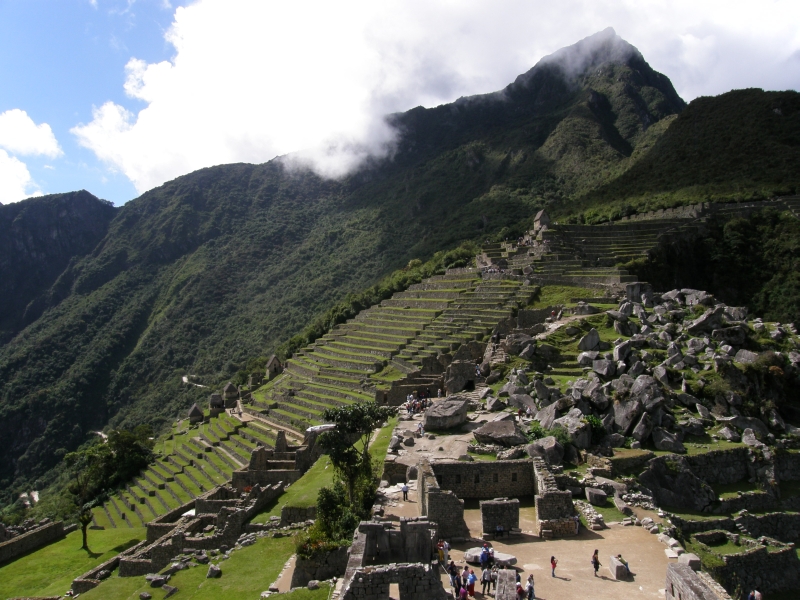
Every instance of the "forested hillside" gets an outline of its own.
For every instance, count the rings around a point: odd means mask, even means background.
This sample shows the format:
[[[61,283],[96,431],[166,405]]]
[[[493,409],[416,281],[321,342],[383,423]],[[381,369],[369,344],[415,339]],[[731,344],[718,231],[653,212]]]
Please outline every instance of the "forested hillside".
[[[159,428],[209,391],[180,384],[183,374],[198,375],[200,383],[213,384],[233,376],[250,358],[270,352],[345,295],[369,287],[394,269],[465,241],[518,235],[530,224],[530,217],[543,206],[563,215],[585,211],[593,190],[603,190],[595,202],[605,203],[615,180],[625,189],[648,190],[645,163],[655,150],[681,148],[681,137],[660,145],[674,129],[682,138],[693,135],[693,125],[682,126],[684,105],[666,76],[652,70],[638,51],[608,30],[546,58],[502,91],[430,109],[419,108],[389,117],[400,133],[396,154],[340,181],[323,180],[309,172],[285,169],[279,159],[263,165],[224,165],[190,173],[145,194],[121,207],[101,242],[88,254],[69,263],[42,297],[41,316],[0,348],[0,486],[8,499],[14,491],[48,484],[48,471],[94,429],[147,422]],[[723,111],[709,126],[714,131],[735,130],[742,122],[737,112]],[[768,151],[783,152],[784,130],[768,129],[763,136]],[[681,190],[704,183],[706,174],[699,167],[681,179]],[[786,179],[784,171],[770,171],[767,177]]]

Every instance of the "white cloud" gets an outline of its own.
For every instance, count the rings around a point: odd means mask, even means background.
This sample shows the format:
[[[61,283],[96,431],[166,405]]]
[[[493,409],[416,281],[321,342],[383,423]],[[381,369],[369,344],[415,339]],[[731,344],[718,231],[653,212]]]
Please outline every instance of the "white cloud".
[[[55,158],[63,154],[50,127],[46,122],[37,126],[24,110],[12,109],[0,114],[0,147],[14,154],[23,155],[42,155],[51,158]]]
[[[0,204],[4,204],[18,201],[33,196],[39,196],[43,194],[36,188],[26,165],[15,157],[11,156],[4,150],[0,149]]]
[[[702,94],[717,94],[736,87],[799,88],[800,74],[791,65],[800,50],[800,4],[794,0],[774,0],[758,3],[730,0],[613,1],[581,0],[501,0],[494,2],[440,0],[326,1],[266,2],[255,0],[202,0],[177,9],[166,37],[176,50],[172,60],[153,64],[134,58],[127,63],[124,90],[131,100],[125,107],[108,101],[94,109],[92,122],[72,128],[79,141],[112,168],[125,174],[141,192],[179,175],[209,165],[239,161],[263,162],[277,155],[304,150],[299,156],[325,175],[337,176],[358,165],[365,156],[389,153],[394,134],[383,124],[383,115],[420,105],[433,106],[466,95],[499,90],[543,56],[608,26],[640,49],[652,66],[668,75],[686,100]]]

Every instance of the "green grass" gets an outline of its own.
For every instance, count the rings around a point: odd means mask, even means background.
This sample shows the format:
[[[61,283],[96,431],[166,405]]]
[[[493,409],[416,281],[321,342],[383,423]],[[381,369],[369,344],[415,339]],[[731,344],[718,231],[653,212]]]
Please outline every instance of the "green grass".
[[[592,506],[596,511],[602,515],[606,523],[613,522],[618,522],[627,516],[617,509],[612,501],[607,501],[604,506]]]
[[[534,301],[530,304],[529,308],[545,308],[549,306],[562,305],[575,305],[571,300],[573,298],[589,298],[603,296],[602,291],[596,289],[568,286],[544,285],[539,294]]]
[[[739,482],[730,484],[712,484],[712,488],[719,498],[734,498],[738,496],[738,492],[742,492],[761,491],[759,487],[754,483],[750,483],[747,479]]]
[[[243,598],[256,598],[275,581],[283,565],[293,552],[292,538],[286,538],[261,538],[253,545],[233,552],[230,559],[220,562],[222,576],[217,579],[206,579],[207,567],[203,565],[178,572],[171,579],[169,583],[179,588],[178,598],[197,600],[239,600]],[[92,591],[81,595],[88,600],[138,600],[139,593],[152,590],[142,577],[120,578],[115,574]],[[317,599],[326,598],[327,590],[323,594],[308,596],[291,596],[292,600],[299,598]]]
[[[44,596],[63,595],[70,587],[73,579],[140,541],[146,538],[145,528],[123,528],[88,531],[88,543],[91,553],[81,549],[81,534],[80,530],[71,533],[61,540],[15,560],[0,567],[0,598],[7,598],[19,596]]]

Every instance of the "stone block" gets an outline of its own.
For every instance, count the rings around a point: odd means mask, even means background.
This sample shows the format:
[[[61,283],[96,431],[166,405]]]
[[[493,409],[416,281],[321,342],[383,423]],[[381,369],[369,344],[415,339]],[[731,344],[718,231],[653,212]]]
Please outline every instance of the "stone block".
[[[585,493],[587,500],[590,504],[598,506],[602,506],[606,504],[607,500],[607,494],[602,490],[597,488],[585,487]]]
[[[609,560],[608,568],[611,575],[615,580],[627,580],[629,576],[627,567],[619,561],[618,557],[611,556]]]
[[[686,564],[695,571],[701,571],[701,562],[700,558],[696,555],[692,553],[682,553],[678,558],[678,562],[681,564]]]

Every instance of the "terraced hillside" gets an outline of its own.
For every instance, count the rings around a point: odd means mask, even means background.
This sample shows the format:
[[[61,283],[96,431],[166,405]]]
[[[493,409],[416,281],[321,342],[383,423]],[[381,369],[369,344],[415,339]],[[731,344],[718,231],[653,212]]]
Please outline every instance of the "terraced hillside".
[[[141,527],[156,517],[176,508],[205,492],[231,479],[231,472],[248,464],[250,454],[257,444],[272,448],[276,437],[276,430],[258,421],[242,422],[224,413],[194,427],[184,420],[175,425],[171,434],[154,449],[161,457],[123,490],[115,494],[102,506],[93,509],[94,525],[106,528],[121,527]]]
[[[530,300],[532,290],[516,279],[481,279],[478,270],[460,269],[424,281],[361,313],[347,322],[338,326],[289,360],[284,373],[272,382],[254,392],[252,404],[246,410],[266,422],[291,428],[299,433],[309,426],[321,424],[323,411],[327,408],[374,398],[392,382],[420,369],[424,358],[457,349],[462,343],[486,337],[495,325]]]

